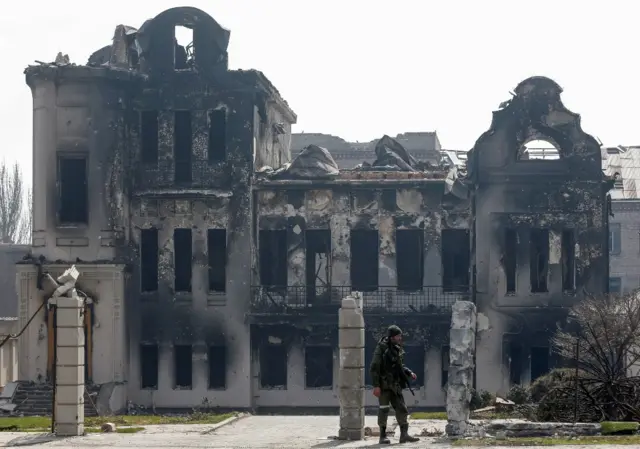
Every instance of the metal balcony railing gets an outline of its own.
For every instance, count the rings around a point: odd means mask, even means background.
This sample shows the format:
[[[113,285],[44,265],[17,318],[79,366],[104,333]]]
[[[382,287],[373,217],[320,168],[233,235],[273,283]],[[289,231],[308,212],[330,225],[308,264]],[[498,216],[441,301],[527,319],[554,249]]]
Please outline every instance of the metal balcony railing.
[[[336,311],[340,307],[341,299],[356,291],[360,291],[363,296],[363,308],[365,312],[396,313],[400,314],[407,313],[447,313],[457,300],[466,300],[470,297],[468,285],[457,288],[438,286],[425,286],[420,289],[409,291],[400,289],[396,286],[359,287],[343,286],[253,286],[251,308],[253,313],[275,314],[280,313],[298,313],[314,311]]]
[[[229,175],[229,173],[223,169],[224,163],[210,163],[206,160],[195,160],[184,162],[172,160],[160,160],[153,164],[145,163],[139,164],[136,170],[135,185],[137,189],[145,189],[179,187],[216,187],[224,185]]]

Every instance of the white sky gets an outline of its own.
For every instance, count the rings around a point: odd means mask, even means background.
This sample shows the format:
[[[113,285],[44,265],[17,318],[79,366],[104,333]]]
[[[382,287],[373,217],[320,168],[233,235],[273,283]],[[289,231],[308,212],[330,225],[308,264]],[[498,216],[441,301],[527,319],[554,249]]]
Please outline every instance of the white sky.
[[[195,0],[181,4],[166,0],[147,2],[129,0],[48,2],[43,0],[25,3],[10,0],[3,3],[0,15],[0,52],[2,56],[0,124],[3,139],[0,156],[22,163],[27,180],[31,180],[32,122],[32,96],[24,81],[23,69],[35,60],[52,61],[59,50],[69,55],[73,63],[85,64],[90,53],[110,43],[116,25],[123,24],[139,27],[143,21],[172,6],[194,6],[207,12],[232,33],[229,51],[231,68],[255,68],[264,71],[299,116],[295,131],[332,133],[348,140],[367,141],[382,135],[410,131],[437,131],[444,148],[468,150],[490,124],[491,114],[521,80],[533,75],[549,76],[566,89],[562,99],[568,108],[581,114],[584,129],[608,144],[640,144],[640,129],[636,107],[640,102],[640,80],[633,61],[638,50],[637,8],[633,1],[521,0],[395,0]]]

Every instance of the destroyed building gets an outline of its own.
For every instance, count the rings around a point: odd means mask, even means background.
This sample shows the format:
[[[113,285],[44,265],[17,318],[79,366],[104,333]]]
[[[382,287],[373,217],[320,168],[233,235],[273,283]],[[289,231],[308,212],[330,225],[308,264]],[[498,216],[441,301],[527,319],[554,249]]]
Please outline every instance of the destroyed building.
[[[40,305],[39,280],[43,270],[59,276],[72,262],[81,273],[77,286],[87,297],[85,320],[85,374],[98,389],[98,404],[117,412],[129,402],[161,409],[212,407],[264,410],[293,407],[336,407],[338,310],[342,297],[355,290],[363,293],[367,336],[366,357],[369,362],[378,333],[393,321],[406,331],[407,363],[419,374],[409,406],[438,407],[444,406],[451,306],[457,299],[472,299],[478,306],[477,388],[503,392],[513,383],[527,382],[556,364],[549,352],[549,335],[567,307],[587,292],[605,292],[608,278],[607,184],[600,167],[600,146],[581,130],[579,117],[560,103],[561,88],[548,78],[530,78],[517,86],[513,100],[494,114],[492,125],[469,153],[466,170],[416,159],[395,139],[385,136],[374,144],[375,159],[354,170],[340,170],[329,150],[310,144],[292,160],[289,145],[295,114],[261,71],[228,70],[228,32],[203,11],[183,6],[165,11],[138,28],[117,26],[112,44],[94,53],[86,65],[73,65],[61,54],[56,62],[27,67],[25,76],[34,96],[34,226],[32,256],[17,267],[20,324],[24,325]],[[20,380],[49,383],[54,360],[53,314],[44,310],[20,338]],[[522,159],[522,148],[530,139],[547,139],[559,149],[560,159],[543,161]],[[175,26],[185,26],[193,31],[193,41],[184,47],[176,41]]]

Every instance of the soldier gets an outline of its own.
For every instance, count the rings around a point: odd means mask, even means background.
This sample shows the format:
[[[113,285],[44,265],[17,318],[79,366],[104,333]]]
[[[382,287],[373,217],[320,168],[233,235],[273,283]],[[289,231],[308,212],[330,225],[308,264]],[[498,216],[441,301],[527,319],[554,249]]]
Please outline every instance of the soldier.
[[[373,387],[373,394],[379,399],[378,423],[380,430],[379,444],[391,444],[386,435],[386,429],[390,406],[394,408],[397,421],[400,426],[401,434],[399,439],[400,443],[419,441],[419,438],[408,435],[408,411],[403,396],[402,389],[409,386],[408,378],[415,380],[417,376],[403,364],[402,331],[397,325],[391,325],[388,329],[387,336],[380,339],[375,350],[370,368]]]

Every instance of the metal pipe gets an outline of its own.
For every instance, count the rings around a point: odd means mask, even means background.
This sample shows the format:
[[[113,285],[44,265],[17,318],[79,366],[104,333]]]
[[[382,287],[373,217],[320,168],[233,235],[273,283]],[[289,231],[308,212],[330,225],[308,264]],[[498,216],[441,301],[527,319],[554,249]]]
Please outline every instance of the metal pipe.
[[[575,383],[574,406],[574,424],[577,423],[578,409],[578,391],[579,385],[578,381],[579,369],[579,361],[580,351],[579,353],[580,347],[579,349],[580,338],[579,333],[576,337],[576,354],[575,359],[576,357],[575,364]]]
[[[52,305],[53,309],[53,354],[52,379],[53,386],[52,403],[51,433],[55,435],[56,411],[56,394],[57,372],[57,307]]]

